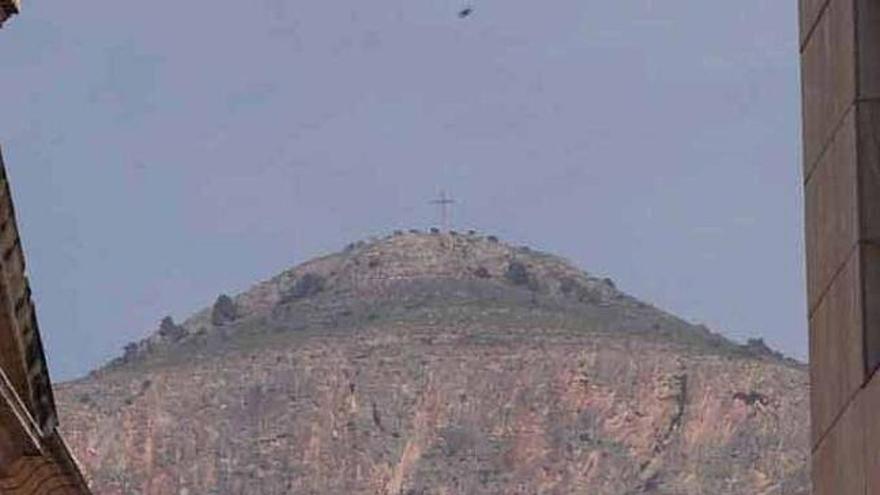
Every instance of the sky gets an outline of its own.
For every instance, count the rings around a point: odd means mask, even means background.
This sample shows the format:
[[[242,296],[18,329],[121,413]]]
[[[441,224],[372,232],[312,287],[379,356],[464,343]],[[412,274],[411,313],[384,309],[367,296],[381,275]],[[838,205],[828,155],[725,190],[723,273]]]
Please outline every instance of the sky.
[[[675,0],[473,0],[471,17],[458,18],[464,3],[452,0],[189,0],[185,2],[109,0],[24,0],[23,12],[0,30],[0,144],[7,164],[51,372],[56,382],[80,376],[119,354],[121,347],[150,333],[165,314],[181,320],[223,293],[234,293],[309,258],[337,250],[349,242],[401,228],[427,228],[439,222],[430,200],[445,188],[459,201],[452,213],[453,226],[499,235],[502,239],[563,255],[594,275],[609,276],[627,292],[737,340],[759,337],[791,356],[806,360],[807,333],[805,305],[796,2]]]

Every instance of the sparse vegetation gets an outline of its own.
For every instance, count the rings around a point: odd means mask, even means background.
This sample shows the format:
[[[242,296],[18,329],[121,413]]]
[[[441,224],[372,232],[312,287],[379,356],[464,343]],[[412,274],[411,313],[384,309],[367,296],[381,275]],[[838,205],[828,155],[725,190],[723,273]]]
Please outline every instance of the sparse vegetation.
[[[133,342],[124,345],[124,353],[123,358],[126,360],[133,358],[137,354],[138,348],[138,344]]]
[[[600,304],[607,299],[607,295],[602,292],[608,290],[597,287],[592,287],[579,280],[570,277],[566,277],[560,280],[559,290],[565,297],[577,300],[579,302],[590,304]],[[603,281],[607,288],[613,288]]]
[[[748,353],[755,356],[777,358],[781,359],[785,356],[769,347],[762,338],[752,338],[747,340],[747,343],[741,347]]]
[[[227,294],[220,294],[212,307],[211,321],[214,326],[222,326],[234,322],[238,317],[236,305],[232,299]]]
[[[171,320],[163,321],[157,337],[128,345],[119,363],[139,362],[144,358],[152,359],[166,350],[181,347],[167,345],[185,337],[187,345],[204,348],[222,340],[235,341],[237,335],[339,328],[383,321],[481,321],[491,318],[520,321],[528,314],[528,320],[546,318],[547,311],[567,314],[576,320],[596,318],[594,311],[600,307],[617,307],[640,323],[634,326],[630,323],[622,331],[642,334],[665,340],[684,342],[700,349],[745,357],[778,356],[758,339],[741,346],[709,331],[670,319],[638,314],[655,308],[617,292],[611,279],[593,278],[577,270],[561,269],[565,261],[538,251],[506,246],[508,262],[498,261],[496,249],[486,250],[487,244],[476,243],[461,253],[469,258],[464,266],[454,267],[452,277],[410,279],[398,276],[396,260],[406,258],[394,249],[409,249],[408,243],[393,244],[386,238],[380,241],[390,243],[362,256],[339,257],[340,265],[330,265],[323,271],[299,272],[295,269],[284,273],[280,297],[268,320],[263,317],[245,325],[236,301],[224,295],[219,296],[204,318],[193,322],[184,330]],[[384,275],[394,282],[380,286],[367,304],[355,293],[350,292],[349,281],[365,284],[360,288],[368,290],[372,280],[385,280]],[[330,289],[332,279],[334,298],[316,298],[308,303],[287,309],[284,304],[313,297]],[[506,283],[502,284],[479,283],[494,278]],[[425,260],[436,260],[436,253],[426,252]],[[383,266],[382,272],[366,272]],[[362,240],[349,246],[365,245]],[[458,279],[455,270],[462,270]]]
[[[352,440],[369,432],[380,446],[365,445],[366,453],[378,457],[410,440],[408,425],[413,394],[384,394],[381,387],[406,379],[417,394],[429,367],[445,379],[435,381],[439,398],[459,402],[475,414],[434,427],[422,457],[426,466],[449,472],[442,463],[475,463],[472,471],[494,472],[509,445],[484,433],[497,424],[499,379],[512,394],[504,401],[521,412],[504,413],[514,427],[547,426],[541,438],[575,455],[559,457],[561,470],[590,452],[601,452],[618,475],[632,471],[632,455],[626,444],[600,426],[619,417],[625,406],[641,419],[623,425],[657,441],[649,454],[665,462],[678,462],[678,437],[689,416],[683,409],[709,392],[722,406],[709,421],[725,418],[723,407],[749,408],[753,413],[728,442],[709,445],[705,458],[736,462],[758,453],[757,441],[779,446],[804,444],[785,428],[785,442],[779,442],[772,422],[783,416],[805,422],[803,392],[796,401],[787,397],[802,366],[779,366],[759,338],[739,346],[701,326],[692,325],[613,290],[608,280],[589,276],[551,255],[473,240],[445,243],[409,238],[394,241],[387,238],[361,253],[328,256],[280,275],[269,287],[281,286],[285,301],[303,300],[296,304],[271,306],[273,294],[262,287],[236,300],[239,313],[249,315],[224,326],[211,326],[214,313],[228,317],[228,301],[219,301],[187,323],[188,337],[177,344],[154,337],[127,347],[131,361],[120,360],[107,368],[104,377],[122,368],[134,379],[128,386],[74,390],[92,394],[93,402],[77,401],[74,394],[67,402],[81,408],[121,407],[141,411],[163,410],[162,396],[168,393],[176,405],[188,401],[183,421],[254,424],[254,417],[300,421],[306,408],[344,407],[354,400],[366,410],[345,419],[335,431],[322,429],[326,445],[343,456],[352,449]],[[613,408],[554,409],[555,405],[581,402],[585,391],[614,404]],[[289,437],[266,436],[291,453],[308,440],[287,429]],[[531,397],[550,408],[537,411],[517,398],[520,387],[532,387]],[[743,362],[769,371],[760,382],[742,376]],[[486,475],[494,493],[512,493],[501,475]],[[239,446],[253,437],[255,430],[229,431]],[[649,475],[631,486],[669,488]],[[570,376],[575,380],[547,395],[548,385]],[[765,465],[791,449],[775,446]],[[267,471],[267,479],[286,482],[283,471]],[[525,460],[522,480],[534,474],[531,460]],[[453,493],[478,493],[475,483]],[[207,394],[200,386],[224,380]],[[503,353],[504,365],[496,368],[491,360]],[[639,393],[664,399],[638,401]],[[217,408],[215,404],[239,404],[243,407]],[[607,493],[624,493],[609,484]],[[325,401],[306,400],[325,393]],[[273,492],[288,493],[279,483]],[[349,493],[342,488],[326,493]],[[196,338],[197,329],[208,329]]]
[[[291,302],[313,296],[323,291],[325,283],[324,278],[317,274],[311,273],[307,273],[296,280],[287,293],[282,296],[281,301],[283,303]]]
[[[559,290],[563,295],[568,296],[577,295],[578,290],[581,288],[580,284],[571,277],[566,277],[560,280]]]
[[[504,278],[514,285],[519,286],[526,286],[530,284],[531,278],[526,265],[518,261],[511,261],[508,265]]]
[[[158,333],[161,338],[174,342],[179,341],[186,333],[184,328],[176,324],[171,316],[167,316],[161,321]]]

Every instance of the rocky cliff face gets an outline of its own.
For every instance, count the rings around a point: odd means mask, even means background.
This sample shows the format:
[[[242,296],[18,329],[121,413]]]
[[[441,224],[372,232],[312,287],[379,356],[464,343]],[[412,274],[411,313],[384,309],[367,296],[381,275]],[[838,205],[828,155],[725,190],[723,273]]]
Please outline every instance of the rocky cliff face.
[[[757,343],[742,347],[619,292],[613,282],[588,275],[558,258],[474,235],[408,233],[350,247],[343,252],[306,263],[233,298],[225,298],[178,326],[167,321],[152,337],[128,347],[126,355],[86,378],[60,387],[57,393],[63,429],[89,473],[96,494],[639,494],[808,494],[808,376],[803,366],[784,359]]]

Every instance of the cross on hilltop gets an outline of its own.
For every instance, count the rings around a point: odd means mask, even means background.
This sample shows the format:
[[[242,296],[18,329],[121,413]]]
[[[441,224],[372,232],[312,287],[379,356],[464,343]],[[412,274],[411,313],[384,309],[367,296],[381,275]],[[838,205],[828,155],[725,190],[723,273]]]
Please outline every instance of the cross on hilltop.
[[[445,190],[441,190],[439,198],[431,201],[430,203],[438,206],[440,211],[441,220],[441,224],[444,230],[445,231],[449,231],[449,210],[451,205],[456,204],[456,201],[448,195]]]

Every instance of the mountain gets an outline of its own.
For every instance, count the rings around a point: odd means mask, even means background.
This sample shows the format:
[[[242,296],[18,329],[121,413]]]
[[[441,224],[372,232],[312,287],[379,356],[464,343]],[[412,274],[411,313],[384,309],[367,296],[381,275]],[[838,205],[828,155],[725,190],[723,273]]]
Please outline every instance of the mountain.
[[[483,235],[411,231],[349,245],[344,251],[306,262],[231,298],[226,296],[179,324],[167,317],[152,336],[126,347],[124,355],[83,379],[59,386],[57,392],[62,428],[89,475],[96,494],[382,494],[391,495],[490,494],[809,494],[808,373],[805,366],[768,349],[760,340],[741,345],[622,293],[611,280],[592,276],[561,258]]]

